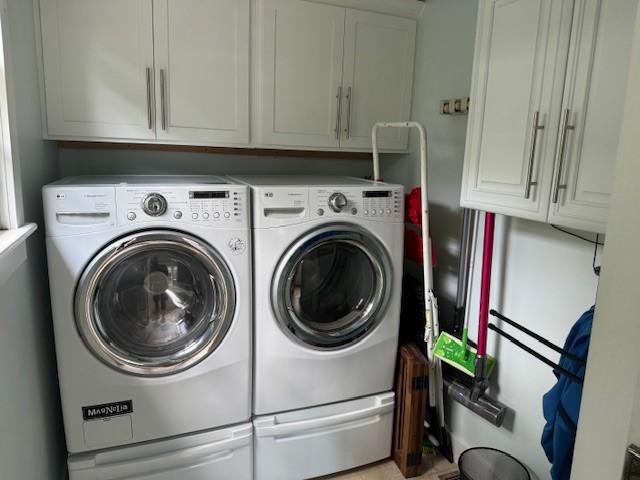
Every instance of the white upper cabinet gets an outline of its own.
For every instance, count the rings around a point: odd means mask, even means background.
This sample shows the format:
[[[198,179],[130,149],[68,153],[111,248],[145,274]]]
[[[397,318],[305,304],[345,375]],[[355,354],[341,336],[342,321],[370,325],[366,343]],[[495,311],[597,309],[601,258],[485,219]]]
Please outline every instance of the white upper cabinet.
[[[249,55],[250,33],[250,0],[154,0],[155,65],[156,115],[157,138],[162,141],[203,144],[245,144],[249,142]]]
[[[345,8],[297,0],[265,0],[258,2],[257,65],[257,83],[258,87],[256,108],[258,144],[309,147],[339,147],[341,95]]]
[[[380,121],[402,121],[410,118],[415,50],[416,21],[409,19],[349,9],[346,17],[343,83],[344,104],[342,133],[340,143],[342,147],[362,149],[371,148],[371,131],[374,124]],[[407,147],[407,130],[385,129],[379,132],[379,146],[384,149],[403,149]]]
[[[462,205],[539,220],[546,219],[552,169],[552,165],[544,159],[554,152],[558,120],[554,112],[558,110],[561,99],[564,68],[571,23],[569,2],[562,0],[483,0],[480,5],[471,97],[471,104],[463,178]]]
[[[416,21],[410,19],[297,0],[258,0],[257,40],[258,62],[256,74],[257,95],[256,116],[257,143],[266,145],[371,150],[371,128],[375,122],[408,119],[410,114],[414,61]],[[408,146],[406,132],[390,131],[381,136],[381,148],[404,149]]]
[[[549,217],[550,223],[599,232],[605,230],[612,189],[619,136],[622,120],[629,65],[631,43],[637,0],[600,1],[596,0],[576,0],[572,38],[561,118],[563,122],[555,164],[552,201]]]
[[[152,0],[41,0],[40,5],[47,130],[51,137],[107,137],[127,139],[155,139],[152,101],[153,53]]]
[[[45,138],[102,141],[134,141],[192,145],[268,147],[313,150],[371,150],[371,128],[375,122],[410,119],[416,28],[415,16],[421,11],[421,1],[394,0],[398,8],[383,0],[36,0],[41,33],[43,102],[46,119]],[[389,130],[380,135],[383,150],[406,150],[407,133]],[[351,9],[351,5],[378,12]]]
[[[604,232],[613,177],[628,69],[633,22],[637,0],[606,2],[599,0],[481,0],[479,15],[461,201],[462,206],[599,232]]]

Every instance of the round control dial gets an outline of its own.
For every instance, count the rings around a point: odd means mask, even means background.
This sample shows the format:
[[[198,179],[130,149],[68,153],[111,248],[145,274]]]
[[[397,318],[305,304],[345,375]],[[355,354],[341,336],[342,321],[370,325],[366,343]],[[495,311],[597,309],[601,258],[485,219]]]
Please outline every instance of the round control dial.
[[[341,212],[347,205],[348,201],[345,195],[339,192],[335,192],[329,197],[328,204],[331,210],[337,213]]]
[[[147,215],[155,217],[163,215],[167,210],[167,202],[165,198],[161,194],[157,193],[150,193],[144,197],[142,201],[142,209]]]

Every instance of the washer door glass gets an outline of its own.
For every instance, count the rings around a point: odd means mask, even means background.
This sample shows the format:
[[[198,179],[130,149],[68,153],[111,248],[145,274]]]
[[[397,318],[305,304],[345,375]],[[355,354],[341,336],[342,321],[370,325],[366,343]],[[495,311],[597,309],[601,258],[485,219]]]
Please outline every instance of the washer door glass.
[[[273,296],[275,310],[285,330],[308,345],[324,348],[340,347],[358,340],[377,325],[388,299],[389,280],[391,276],[391,266],[383,246],[369,234],[356,227],[340,225],[316,231],[299,241],[281,262],[276,274]]]
[[[105,249],[89,265],[79,283],[76,298],[76,320],[79,331],[86,344],[100,360],[121,371],[143,375],[162,375],[183,370],[202,360],[216,348],[224,337],[232,320],[235,304],[235,290],[229,269],[215,250],[195,237],[180,233],[153,231],[130,236]]]

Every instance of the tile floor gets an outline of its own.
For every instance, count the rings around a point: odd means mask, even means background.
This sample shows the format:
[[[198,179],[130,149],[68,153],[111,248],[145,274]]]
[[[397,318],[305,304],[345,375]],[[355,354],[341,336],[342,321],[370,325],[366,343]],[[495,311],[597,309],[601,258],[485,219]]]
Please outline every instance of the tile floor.
[[[321,477],[322,480],[404,480],[403,475],[392,460],[387,460],[365,467],[355,469],[335,475]],[[457,472],[457,467],[441,457],[436,457],[429,455],[423,459],[424,469],[424,473],[419,477],[412,477],[417,480],[440,480],[442,476],[450,473]]]

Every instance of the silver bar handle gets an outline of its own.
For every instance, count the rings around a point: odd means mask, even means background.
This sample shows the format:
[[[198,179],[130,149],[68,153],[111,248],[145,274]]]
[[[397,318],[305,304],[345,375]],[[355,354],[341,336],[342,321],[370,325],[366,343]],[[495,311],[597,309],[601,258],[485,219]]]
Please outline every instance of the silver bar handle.
[[[532,125],[532,135],[526,179],[525,184],[525,191],[524,198],[529,199],[531,195],[531,190],[533,186],[537,186],[537,181],[532,181],[533,169],[535,161],[536,148],[538,135],[538,131],[545,129],[544,125],[539,125],[539,111],[535,111],[534,113]]]
[[[341,126],[342,104],[342,86],[338,86],[338,92],[336,96],[337,102],[337,107],[336,124],[334,132],[335,132],[336,140],[340,139]]]
[[[148,120],[148,127],[151,131],[153,128],[153,111],[152,100],[153,102],[152,93],[152,72],[151,67],[146,67],[146,92],[147,98]]]
[[[166,69],[160,69],[160,83],[161,105],[161,120],[162,130],[167,131],[167,116],[166,93]]]
[[[559,201],[559,193],[561,189],[564,189],[568,186],[565,184],[560,184],[562,178],[562,174],[564,166],[564,161],[567,139],[567,131],[575,129],[575,125],[569,125],[569,121],[570,109],[566,108],[563,112],[560,130],[560,138],[557,162],[558,168],[554,185],[554,190],[552,203],[557,204]]]
[[[350,86],[347,90],[346,98],[347,102],[347,115],[345,132],[346,134],[346,139],[349,139],[351,135],[351,114],[352,92],[352,87]]]

